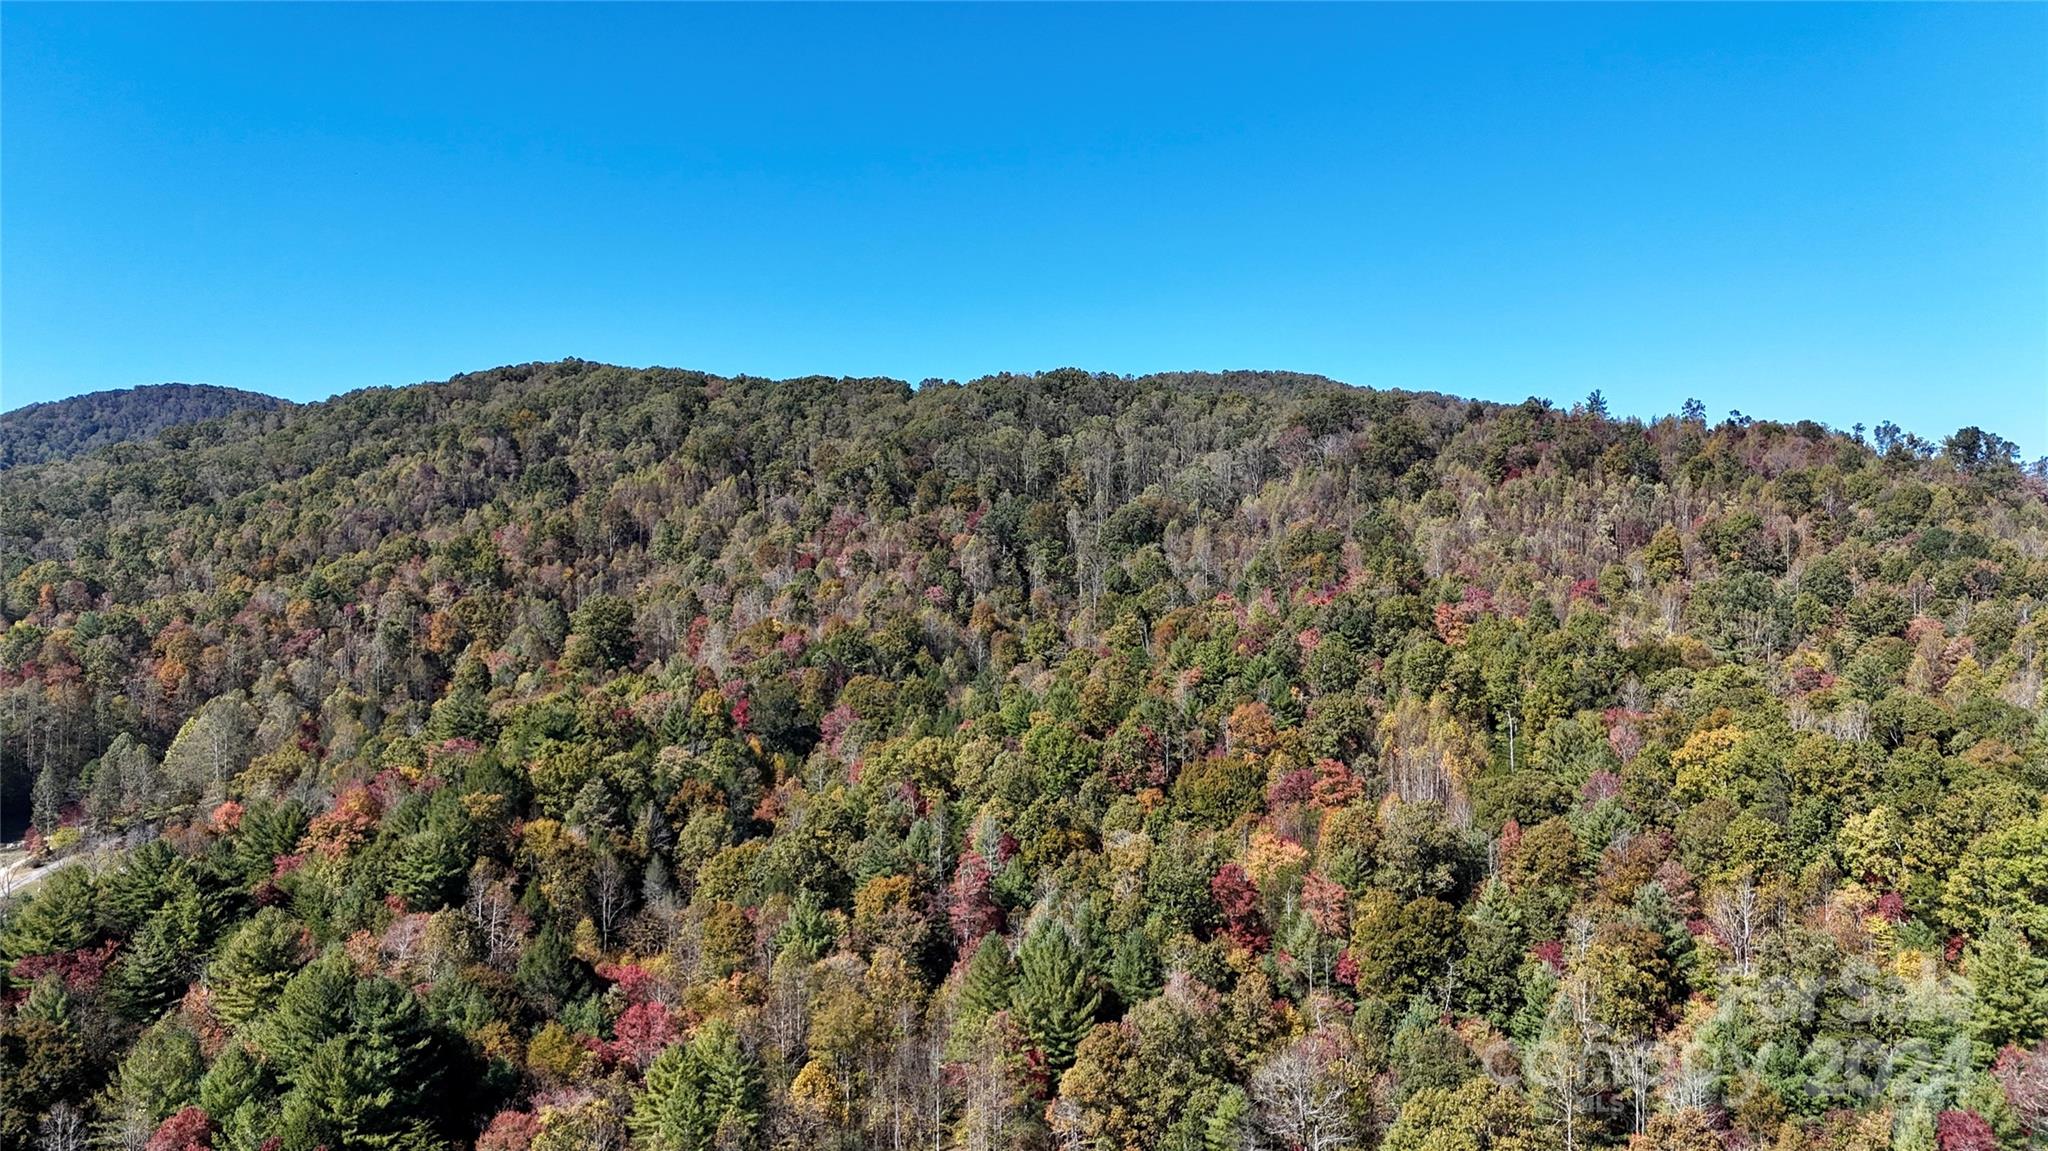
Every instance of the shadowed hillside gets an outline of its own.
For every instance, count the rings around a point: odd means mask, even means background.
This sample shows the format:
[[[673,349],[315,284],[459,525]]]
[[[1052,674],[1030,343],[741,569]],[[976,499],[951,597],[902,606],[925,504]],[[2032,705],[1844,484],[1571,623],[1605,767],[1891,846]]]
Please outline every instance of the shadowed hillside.
[[[172,427],[217,419],[243,412],[263,412],[291,406],[286,401],[257,393],[208,385],[171,383],[92,393],[0,413],[0,469],[67,458],[112,444],[155,438]]]

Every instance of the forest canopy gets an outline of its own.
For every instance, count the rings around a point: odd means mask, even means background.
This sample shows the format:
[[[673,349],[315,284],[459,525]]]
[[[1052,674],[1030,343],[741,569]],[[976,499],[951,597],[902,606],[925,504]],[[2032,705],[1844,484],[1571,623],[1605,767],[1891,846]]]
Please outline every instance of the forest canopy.
[[[852,1148],[1501,1151],[1560,1148],[2018,1151],[2048,1138],[2048,741],[2037,608],[2048,596],[2048,487],[2003,438],[1973,427],[1942,440],[1683,412],[1649,422],[1611,417],[1602,401],[1500,405],[1273,372],[1126,377],[1063,371],[955,382],[730,378],[569,360],[236,415],[97,447],[98,432],[12,430],[0,484],[0,789],[31,812],[29,886],[0,912],[0,1147],[281,1150]]]
[[[46,403],[34,404],[0,414],[0,469],[67,458],[114,444],[155,437],[171,429],[223,418],[245,412],[260,413],[292,406],[285,401],[263,394],[210,385],[173,383],[94,393]]]

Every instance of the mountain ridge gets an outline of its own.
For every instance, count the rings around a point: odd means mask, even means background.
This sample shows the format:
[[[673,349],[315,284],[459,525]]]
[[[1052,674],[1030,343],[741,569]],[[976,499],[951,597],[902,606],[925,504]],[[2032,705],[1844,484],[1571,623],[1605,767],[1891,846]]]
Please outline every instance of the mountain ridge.
[[[242,412],[278,410],[295,406],[289,401],[262,393],[207,384],[169,382],[98,391],[31,404],[0,413],[0,470],[66,458],[116,444],[154,438],[174,427],[228,417]]]
[[[916,381],[885,376],[836,376],[825,372],[775,378],[743,372],[732,375],[656,364],[640,366],[566,356],[558,359],[516,362],[406,383],[365,385],[317,399],[294,401],[266,393],[217,385],[170,382],[88,392],[0,412],[0,470],[84,454],[112,444],[151,439],[170,427],[254,411],[316,410],[354,397],[427,389],[509,377],[522,380],[539,371],[600,369],[636,373],[663,373],[752,384],[815,385],[825,380],[838,384],[887,384],[913,391],[928,387],[965,387],[1063,375],[1124,382],[1144,381],[1188,384],[1198,388],[1335,388],[1371,393],[1430,395],[1495,408],[1534,401],[1559,406],[1559,398],[1532,397],[1526,401],[1487,399],[1430,390],[1355,384],[1320,373],[1280,369],[1190,369],[1135,373],[1097,372],[1075,366],[1035,371],[1000,371],[963,380],[929,377]],[[80,411],[142,407],[140,402],[172,394],[214,397],[211,406],[177,408],[151,425],[131,432],[118,429],[84,444],[67,437],[61,446],[38,457],[33,441],[44,432],[30,422]],[[1732,412],[1730,418],[1787,426],[1822,427],[1832,433],[1861,436],[1863,425],[1846,430],[1808,419],[1749,417]],[[1931,453],[1939,445],[1890,424],[1891,437]],[[2030,471],[2048,475],[2048,458],[2024,462]],[[1985,442],[1997,448],[2017,446],[1988,431]],[[1614,417],[1649,422],[1654,416]]]

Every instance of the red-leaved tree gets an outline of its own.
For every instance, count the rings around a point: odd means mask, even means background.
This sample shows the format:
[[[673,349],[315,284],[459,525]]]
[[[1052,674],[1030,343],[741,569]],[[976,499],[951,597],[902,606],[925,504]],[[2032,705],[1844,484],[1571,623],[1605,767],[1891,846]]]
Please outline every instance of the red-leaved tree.
[[[1270,942],[1270,935],[1260,911],[1260,892],[1240,864],[1231,862],[1223,865],[1212,879],[1210,885],[1212,895],[1224,915],[1227,933],[1235,942],[1251,951],[1263,951]]]
[[[949,890],[948,915],[952,931],[963,950],[985,935],[1001,929],[1003,916],[991,893],[991,872],[986,862],[978,852],[970,849],[960,855]]]
[[[1937,1144],[1941,1151],[1999,1151],[1999,1143],[1989,1123],[1977,1112],[1965,1110],[1944,1110],[1937,1118]]]
[[[145,1146],[146,1151],[211,1151],[212,1124],[207,1112],[195,1106],[189,1106],[167,1117],[150,1137]]]
[[[657,1002],[648,1001],[634,1004],[625,1009],[614,1024],[613,1053],[620,1059],[644,1071],[665,1048],[675,1042],[680,1032],[673,1015],[666,1006]]]

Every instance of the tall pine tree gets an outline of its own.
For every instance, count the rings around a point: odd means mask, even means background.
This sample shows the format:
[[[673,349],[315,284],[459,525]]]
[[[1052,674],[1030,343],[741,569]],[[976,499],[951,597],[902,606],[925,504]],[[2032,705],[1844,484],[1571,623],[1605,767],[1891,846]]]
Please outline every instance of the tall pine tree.
[[[1049,923],[1028,937],[1018,951],[1018,976],[1013,992],[1013,1004],[1025,1033],[1044,1058],[1048,1070],[1056,1075],[1072,1065],[1076,1047],[1092,1026],[1102,995],[1095,985],[1084,954],[1063,925]]]
[[[970,1042],[979,1036],[984,1023],[991,1015],[1010,1006],[1015,976],[1015,967],[1006,941],[998,934],[990,933],[981,938],[962,978],[954,1024],[954,1036]]]
[[[645,1089],[636,1100],[630,1122],[638,1146],[648,1151],[702,1151],[753,1146],[761,1115],[761,1086],[758,1073],[730,1026],[716,1020],[706,1024],[689,1044],[669,1047],[658,1056],[645,1075]]]
[[[216,1015],[231,1027],[240,1028],[275,1006],[285,987],[303,963],[302,929],[277,908],[265,908],[231,935],[206,973]]]

